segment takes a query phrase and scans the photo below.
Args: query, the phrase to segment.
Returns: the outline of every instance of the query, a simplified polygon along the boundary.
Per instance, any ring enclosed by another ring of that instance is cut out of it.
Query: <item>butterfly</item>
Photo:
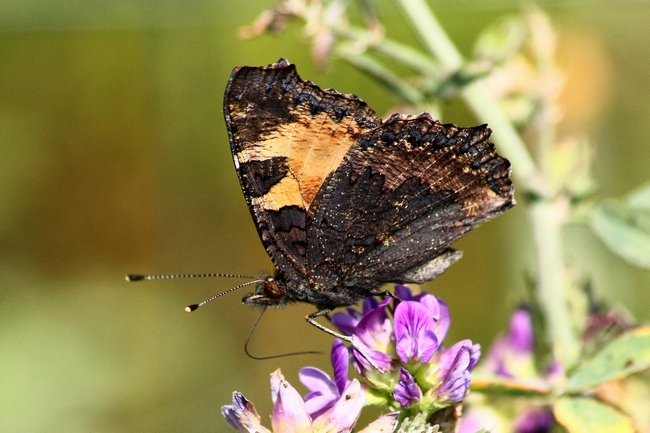
[[[257,282],[255,293],[245,297],[242,302],[258,306],[282,306],[293,301],[314,304],[318,310],[307,320],[326,314],[336,307],[351,305],[366,297],[384,293],[381,288],[385,283],[423,283],[434,279],[461,257],[461,252],[451,249],[450,245],[478,225],[502,213],[514,205],[509,162],[498,154],[489,140],[491,130],[485,125],[469,128],[440,123],[427,113],[415,115],[393,114],[384,121],[359,97],[320,87],[299,77],[295,65],[282,59],[266,67],[239,66],[232,73],[225,92],[224,112],[233,159],[242,189],[261,240],[275,267],[275,274]]]

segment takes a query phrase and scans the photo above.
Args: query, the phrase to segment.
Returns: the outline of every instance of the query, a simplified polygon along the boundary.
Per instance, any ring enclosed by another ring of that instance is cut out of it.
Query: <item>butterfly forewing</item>
[[[263,243],[277,268],[291,278],[299,278],[307,274],[307,214],[326,177],[339,166],[346,154],[362,134],[380,124],[381,120],[365,103],[355,96],[342,94],[332,90],[323,90],[309,82],[301,80],[294,67],[284,59],[268,68],[240,67],[233,71],[225,94],[224,108],[233,156],[243,190]]]

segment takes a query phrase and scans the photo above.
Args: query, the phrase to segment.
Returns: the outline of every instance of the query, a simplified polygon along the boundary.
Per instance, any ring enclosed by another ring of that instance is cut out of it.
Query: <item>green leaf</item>
[[[621,335],[606,346],[595,356],[583,364],[570,376],[567,386],[567,392],[580,392],[613,380],[618,380],[650,368],[650,326],[645,326],[633,330]]]
[[[642,191],[637,195],[633,195],[627,204],[613,201],[605,201],[596,206],[591,214],[590,227],[611,250],[632,264],[650,270],[650,208],[644,208],[647,192]]]
[[[610,433],[614,432],[619,433],[633,433],[636,431],[630,417],[614,408],[591,398],[585,397],[562,397],[555,402],[553,406],[553,412],[556,419],[569,433]]]
[[[628,195],[626,199],[627,205],[631,208],[636,209],[640,209],[650,211],[650,183],[647,183],[634,191]]]
[[[522,47],[526,40],[527,34],[527,28],[524,19],[520,16],[509,16],[488,27],[488,28],[481,32],[475,44],[474,51],[475,57],[480,60],[487,60],[493,63],[499,64],[507,60],[516,54]]]

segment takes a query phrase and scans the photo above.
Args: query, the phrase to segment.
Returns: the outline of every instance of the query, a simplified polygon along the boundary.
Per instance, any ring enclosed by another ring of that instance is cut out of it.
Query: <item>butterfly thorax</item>
[[[254,293],[243,298],[243,303],[263,307],[271,306],[282,307],[290,302],[305,302],[316,306],[320,309],[329,309],[356,304],[359,300],[365,297],[380,294],[376,284],[369,285],[365,284],[352,285],[348,284],[339,284],[333,287],[319,287],[306,279],[288,281],[282,274],[278,273],[275,277],[268,276],[259,282]]]

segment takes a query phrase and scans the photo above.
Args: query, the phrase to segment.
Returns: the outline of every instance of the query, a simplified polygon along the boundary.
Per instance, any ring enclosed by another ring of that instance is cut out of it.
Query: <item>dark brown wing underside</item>
[[[459,128],[453,125],[443,125],[425,113],[418,116],[395,115],[378,128],[363,135],[328,181],[315,200],[313,218],[308,240],[309,275],[314,287],[324,290],[336,286],[374,287],[387,282],[400,282],[403,276],[432,260],[447,250],[450,245],[480,223],[496,216],[513,205],[513,191],[509,176],[509,162],[497,155],[493,145],[488,140],[490,132],[487,127]]]
[[[359,97],[321,89],[312,83],[301,80],[293,66],[283,60],[266,68],[243,67],[233,70],[225,95],[224,109],[234,161],[244,193],[262,241],[277,269],[291,286],[308,279],[309,288],[322,294],[317,301],[325,305],[353,302],[386,282],[420,282],[432,279],[460,257],[460,253],[449,250],[449,246],[477,225],[502,213],[514,204],[508,161],[498,156],[489,139],[490,131],[487,127],[465,128],[441,124],[426,113],[417,116],[395,115],[383,122]],[[332,301],[327,300],[327,291],[332,291]],[[340,299],[334,292],[347,294]]]
[[[355,96],[342,94],[333,90],[323,90],[312,83],[301,80],[294,67],[284,59],[266,68],[242,67],[234,70],[225,93],[224,110],[233,156],[242,188],[263,243],[277,268],[290,280],[304,278],[307,273],[307,214],[326,177],[339,166],[344,157],[362,134],[381,124],[381,120],[365,103]]]

